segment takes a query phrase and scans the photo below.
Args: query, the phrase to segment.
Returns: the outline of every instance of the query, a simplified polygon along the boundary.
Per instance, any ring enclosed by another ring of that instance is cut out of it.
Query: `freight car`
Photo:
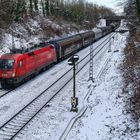
[[[102,28],[81,33],[80,33],[59,39],[50,40],[49,42],[43,41],[42,43],[34,45],[33,47],[24,50],[16,49],[11,51],[11,53],[5,54],[0,57],[0,76],[1,84],[3,88],[9,87],[13,87],[17,86],[24,81],[25,81],[30,78],[34,75],[38,74],[41,70],[46,68],[47,66],[60,61],[64,59],[73,54],[79,50],[91,44],[96,40],[97,40],[102,37],[111,32],[116,28],[113,24],[110,26],[104,27]]]
[[[100,27],[98,28],[102,30],[102,36],[104,36],[111,32],[112,30],[112,26],[109,26],[105,27]]]
[[[49,43],[54,45],[56,49],[57,59],[57,61],[59,61],[70,55],[70,54],[75,52],[77,50],[82,47],[82,40],[80,35],[78,33],[77,35],[73,35],[68,37],[62,38],[55,40],[53,40],[49,41]]]
[[[73,54],[84,47],[85,47],[91,44],[95,41],[95,33],[92,31],[86,31],[88,32],[81,33],[74,35],[63,38],[62,38],[55,40],[50,40],[49,43],[54,45],[56,49],[57,57],[58,61],[59,61],[71,55],[72,54]]]

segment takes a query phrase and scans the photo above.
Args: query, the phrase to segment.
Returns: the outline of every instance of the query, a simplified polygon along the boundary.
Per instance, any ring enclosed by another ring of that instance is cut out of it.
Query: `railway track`
[[[6,122],[0,127],[0,139],[5,140],[11,140],[15,138],[21,134],[21,132],[34,118],[36,116],[40,113],[43,108],[47,106],[50,101],[69,83],[72,79],[72,68],[69,70],[56,81],[45,90],[41,93],[29,103],[22,109],[18,112]],[[93,57],[94,57],[108,44],[110,40],[108,41],[109,38],[106,39],[94,49],[94,53]],[[78,69],[77,74],[88,64],[89,60],[89,55],[91,54],[87,54],[83,59],[78,62],[79,66],[79,71]],[[67,82],[66,80],[67,78]]]

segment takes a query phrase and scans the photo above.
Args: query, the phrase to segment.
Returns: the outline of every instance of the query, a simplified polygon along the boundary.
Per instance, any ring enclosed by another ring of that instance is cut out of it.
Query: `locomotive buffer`
[[[75,83],[75,77],[76,75],[75,70],[76,72],[75,63],[79,60],[79,56],[78,55],[74,55],[68,60],[68,64],[73,66],[73,97],[71,97],[71,107],[72,105],[71,111],[76,112],[78,111],[77,104],[78,106],[78,98],[76,97],[76,93],[75,86],[76,88]]]

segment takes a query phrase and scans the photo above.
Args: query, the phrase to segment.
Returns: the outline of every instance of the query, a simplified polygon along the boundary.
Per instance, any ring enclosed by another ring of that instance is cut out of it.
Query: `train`
[[[91,30],[73,35],[69,35],[69,36],[57,39],[53,39],[48,41],[44,41],[34,45],[33,47],[25,49],[12,49],[10,53],[3,54],[0,58],[0,77],[1,87],[4,88],[14,88],[18,86],[22,83],[26,81],[39,73],[40,73],[40,71],[44,70],[49,67],[49,66],[59,62],[66,58],[67,58],[75,53],[80,50],[90,45],[97,40],[113,31],[117,28],[115,25],[110,25],[106,27],[102,27]]]

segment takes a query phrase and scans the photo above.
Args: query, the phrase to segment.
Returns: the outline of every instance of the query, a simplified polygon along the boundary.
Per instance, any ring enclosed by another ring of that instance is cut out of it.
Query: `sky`
[[[119,6],[118,7],[119,0],[88,0],[86,1],[90,2],[100,5],[113,9],[113,11],[117,12],[115,13],[119,13],[123,12],[123,8]]]

